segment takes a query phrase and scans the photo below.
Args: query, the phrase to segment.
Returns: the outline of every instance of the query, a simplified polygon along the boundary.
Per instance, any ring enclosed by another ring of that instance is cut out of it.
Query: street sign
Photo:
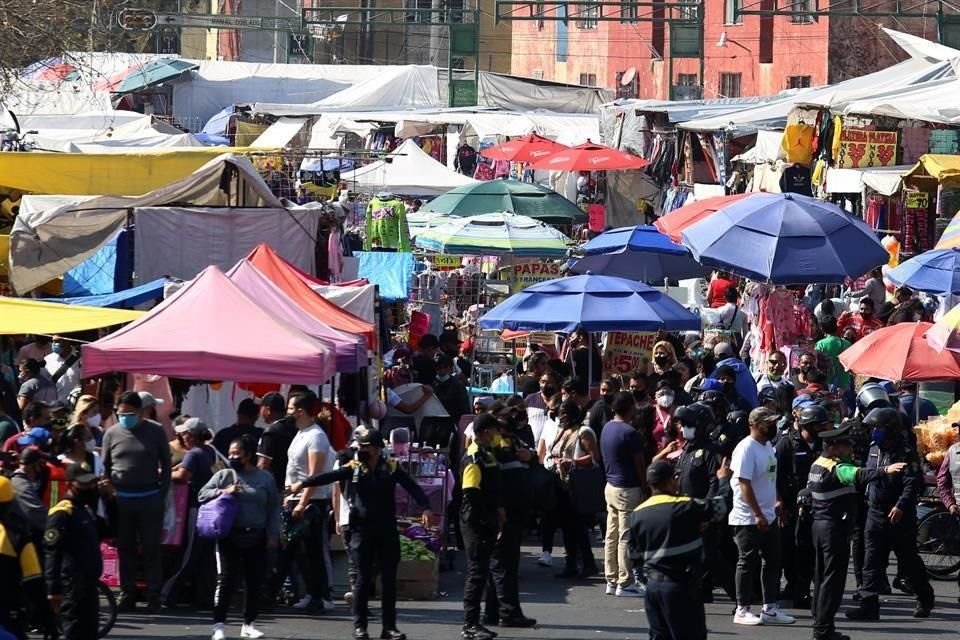
[[[167,26],[192,27],[196,28],[251,29],[259,29],[263,27],[263,19],[259,17],[254,17],[230,15],[202,15],[174,14],[157,14],[157,19],[160,24]]]

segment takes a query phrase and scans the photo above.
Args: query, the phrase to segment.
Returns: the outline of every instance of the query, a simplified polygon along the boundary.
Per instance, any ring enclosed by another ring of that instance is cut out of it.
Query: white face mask
[[[681,426],[682,437],[689,441],[695,439],[696,431],[696,427]]]
[[[658,395],[656,399],[658,405],[662,408],[668,408],[672,406],[674,402],[675,398],[674,394],[665,394],[661,395]]]
[[[100,414],[96,413],[86,419],[88,426],[93,427],[100,427],[102,419]]]
[[[84,442],[85,448],[88,452],[94,452],[96,448],[96,443],[94,439],[89,439]]]

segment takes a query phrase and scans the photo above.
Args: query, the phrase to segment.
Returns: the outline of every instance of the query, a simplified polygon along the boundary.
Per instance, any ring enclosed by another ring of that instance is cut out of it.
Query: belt
[[[844,487],[834,490],[826,492],[819,492],[811,491],[812,498],[823,501],[825,501],[842,496],[856,493],[856,489],[852,486]]]

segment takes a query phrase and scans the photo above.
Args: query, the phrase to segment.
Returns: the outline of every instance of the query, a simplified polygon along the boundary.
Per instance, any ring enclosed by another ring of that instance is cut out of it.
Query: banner
[[[651,358],[653,346],[655,342],[655,332],[624,332],[615,331],[608,333],[603,354],[603,366],[604,376],[617,375],[628,375],[639,368],[644,360],[648,362]]]
[[[443,255],[437,255],[432,258],[434,266],[437,270],[452,270],[460,268],[462,264],[462,256]]]
[[[554,262],[546,262],[535,259],[514,263],[511,267],[505,267],[512,270],[511,287],[512,292],[516,293],[526,288],[535,284],[556,278],[560,276],[560,265]]]
[[[430,315],[426,313],[418,311],[412,311],[410,321],[408,325],[408,344],[411,350],[414,351],[418,348],[420,338],[429,333],[430,321]]]
[[[894,166],[896,161],[898,138],[898,133],[893,131],[875,131],[858,129],[842,128],[840,136],[840,145],[836,160],[836,168],[859,168],[889,166]]]

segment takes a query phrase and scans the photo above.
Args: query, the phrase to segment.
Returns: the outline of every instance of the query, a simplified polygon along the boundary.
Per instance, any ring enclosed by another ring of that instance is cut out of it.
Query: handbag
[[[557,491],[558,475],[540,464],[530,466],[529,472],[528,492],[530,499],[528,503],[543,513],[552,512],[556,507],[558,500]]]
[[[568,472],[568,483],[572,498],[574,509],[578,515],[585,516],[601,513],[605,510],[604,489],[606,481],[603,468],[597,464],[587,467],[575,467]]]
[[[228,535],[232,528],[238,511],[238,506],[235,498],[232,494],[222,493],[220,495],[199,507],[196,525],[197,532],[201,537],[218,540],[222,539]],[[239,484],[239,479],[235,470],[231,469],[234,479],[234,485]]]

